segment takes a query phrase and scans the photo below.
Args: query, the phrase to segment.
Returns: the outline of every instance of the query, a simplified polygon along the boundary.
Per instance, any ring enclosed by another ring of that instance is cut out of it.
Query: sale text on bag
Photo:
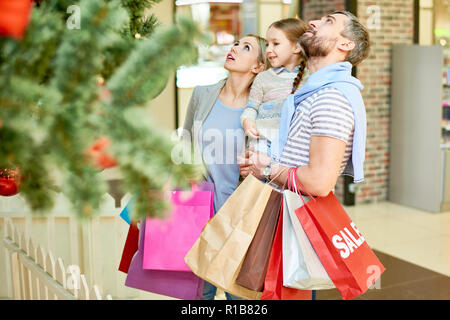
[[[335,234],[332,238],[332,242],[335,247],[340,250],[340,254],[343,259],[345,259],[349,257],[351,253],[352,253],[365,242],[364,238],[357,228],[353,222],[349,225],[351,226],[355,234],[354,234],[345,226],[342,231],[341,229],[339,234]]]

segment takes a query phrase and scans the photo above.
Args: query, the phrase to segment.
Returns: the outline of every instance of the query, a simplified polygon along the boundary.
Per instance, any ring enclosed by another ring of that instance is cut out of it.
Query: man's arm
[[[330,191],[335,187],[339,174],[340,168],[345,152],[346,144],[344,141],[334,138],[323,136],[312,136],[310,144],[309,165],[300,166],[297,170],[297,178],[308,192],[315,196],[327,196]],[[271,174],[271,179],[275,178],[274,182],[281,186],[287,181],[287,167],[280,164],[273,164]],[[257,168],[258,164],[256,164],[255,169]],[[282,173],[277,177],[280,172]]]
[[[297,169],[297,178],[307,191],[314,196],[327,196],[336,184],[341,164],[345,153],[346,143],[343,141],[335,138],[323,136],[312,136],[310,144],[309,164],[302,166]],[[254,157],[252,151],[247,151],[244,156],[240,160],[240,174],[244,177],[251,174],[258,178],[265,178],[261,170],[267,166],[269,156],[260,154],[258,157]],[[272,165],[270,178],[279,186],[283,186],[287,180],[289,167],[284,166],[278,163]]]

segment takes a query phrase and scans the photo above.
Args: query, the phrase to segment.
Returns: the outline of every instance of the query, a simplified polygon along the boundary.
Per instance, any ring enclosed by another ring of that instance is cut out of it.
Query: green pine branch
[[[124,177],[124,190],[133,194],[138,191],[135,217],[160,216],[167,204],[158,192],[148,190],[160,190],[170,175],[177,186],[185,186],[199,178],[201,168],[190,165],[176,165],[170,157],[174,142],[170,140],[170,134],[145,119],[142,107],[161,92],[170,76],[180,65],[193,63],[196,58],[196,42],[204,42],[209,40],[192,21],[181,18],[173,26],[161,27],[153,15],[148,15],[148,9],[160,0],[131,0],[67,1],[47,0],[34,7],[30,24],[23,40],[19,41],[9,38],[0,38],[0,168],[19,168],[22,176],[20,191],[34,212],[45,213],[52,208],[55,191],[62,191],[71,201],[79,217],[91,217],[97,212],[107,187],[85,151],[100,136],[108,137],[113,142],[108,152],[119,162],[118,168]],[[81,29],[71,30],[65,27],[66,7],[75,4],[81,8]],[[105,99],[100,92],[110,89],[112,99]],[[103,76],[106,85],[98,85]],[[135,37],[134,30],[142,36]]]

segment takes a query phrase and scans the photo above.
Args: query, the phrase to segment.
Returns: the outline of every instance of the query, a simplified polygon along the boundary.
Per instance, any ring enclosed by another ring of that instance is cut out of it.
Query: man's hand
[[[254,152],[252,147],[246,150],[243,157],[238,157],[238,162],[240,171],[240,175],[245,178],[250,174],[254,176],[259,179],[263,179],[265,177],[262,171],[266,167],[271,163],[271,158],[265,153],[258,152]]]

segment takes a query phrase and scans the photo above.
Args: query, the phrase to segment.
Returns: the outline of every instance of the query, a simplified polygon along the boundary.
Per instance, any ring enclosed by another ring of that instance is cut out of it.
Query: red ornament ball
[[[111,143],[109,139],[105,137],[99,137],[94,143],[87,151],[87,154],[90,159],[93,160],[96,167],[101,170],[111,168],[116,166],[117,162],[114,157],[107,153],[107,149]]]
[[[28,0],[0,0],[0,35],[12,37],[16,39],[21,39],[24,35],[31,17],[32,5],[32,1]]]
[[[17,194],[19,192],[20,180],[17,173],[14,171],[6,169],[0,169],[0,196],[13,196]]]

